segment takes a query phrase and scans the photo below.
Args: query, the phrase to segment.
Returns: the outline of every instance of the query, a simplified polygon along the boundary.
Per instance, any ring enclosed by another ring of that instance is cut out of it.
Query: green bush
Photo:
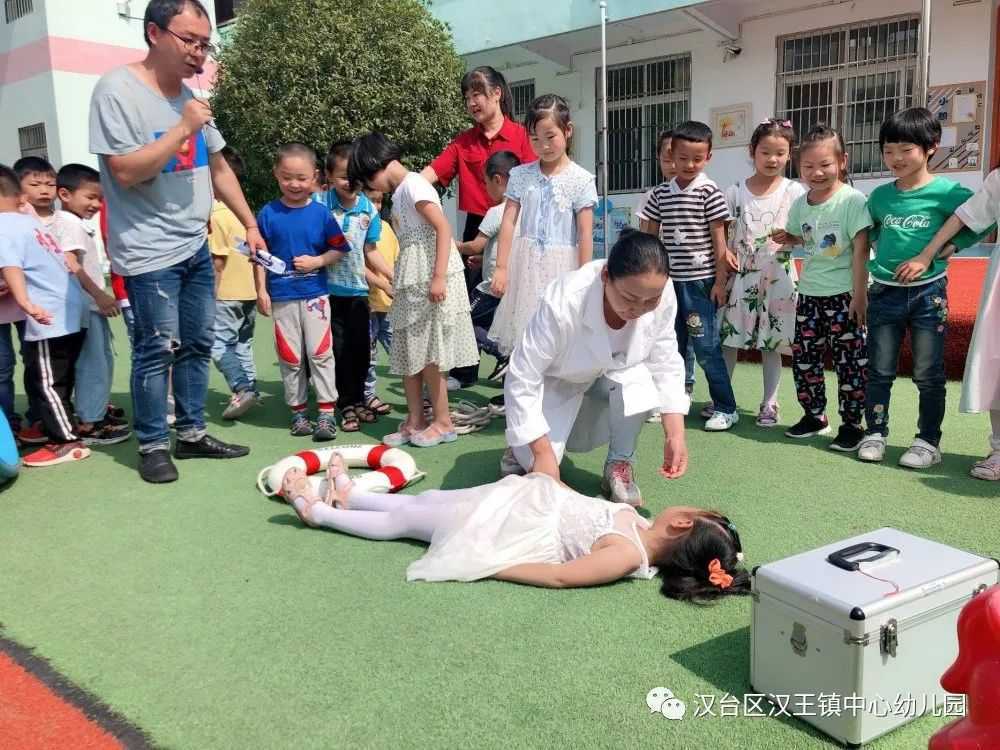
[[[423,168],[459,130],[468,127],[458,84],[465,69],[453,46],[447,27],[433,17],[420,0],[249,0],[243,4],[235,26],[228,31],[219,60],[219,74],[212,102],[220,129],[229,143],[245,158],[248,173],[245,188],[250,203],[257,207],[278,194],[270,170],[276,147],[287,141],[302,141],[315,147],[322,158],[331,142],[378,129],[400,145],[410,168]]]

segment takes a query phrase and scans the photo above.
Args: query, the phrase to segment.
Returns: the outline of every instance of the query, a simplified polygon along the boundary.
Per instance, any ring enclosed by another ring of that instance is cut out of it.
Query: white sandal
[[[996,481],[1000,480],[1000,450],[995,450],[985,458],[975,463],[970,471],[970,475],[975,478],[987,481]]]

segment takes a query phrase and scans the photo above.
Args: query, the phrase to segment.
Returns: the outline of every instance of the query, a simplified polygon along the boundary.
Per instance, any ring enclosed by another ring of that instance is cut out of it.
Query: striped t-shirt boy
[[[670,277],[677,281],[688,281],[714,278],[716,271],[716,258],[709,225],[715,221],[727,221],[730,217],[724,195],[714,181],[701,172],[687,186],[680,188],[676,178],[655,187],[645,208],[645,214],[648,220],[659,223],[659,237],[667,253]]]

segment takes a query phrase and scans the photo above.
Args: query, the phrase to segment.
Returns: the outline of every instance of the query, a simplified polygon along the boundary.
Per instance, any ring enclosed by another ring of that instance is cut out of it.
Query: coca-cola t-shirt
[[[809,203],[808,194],[797,199],[789,210],[786,231],[801,238],[804,255],[798,290],[801,294],[821,297],[832,296],[853,291],[853,239],[859,232],[872,226],[872,222],[863,193],[846,184],[824,202],[814,205]]]
[[[868,205],[874,224],[871,238],[876,247],[875,257],[869,262],[869,270],[874,279],[884,284],[899,285],[894,278],[897,266],[918,256],[953,212],[973,195],[971,190],[947,178],[935,177],[930,183],[919,188],[903,191],[898,188],[895,181],[878,187],[870,195]],[[946,274],[947,261],[943,259],[936,259],[922,276],[909,285],[928,283]],[[968,229],[964,229],[950,241],[960,249],[975,244],[979,235]]]

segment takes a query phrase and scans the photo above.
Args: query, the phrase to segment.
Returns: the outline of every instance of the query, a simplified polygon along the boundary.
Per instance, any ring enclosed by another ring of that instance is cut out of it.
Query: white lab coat
[[[674,323],[677,305],[672,284],[668,283],[657,308],[637,319],[622,362],[613,360],[608,327],[604,317],[602,270],[607,262],[599,259],[561,277],[547,287],[543,299],[511,356],[505,383],[506,439],[515,450],[547,434],[560,461],[564,450],[584,453],[609,442],[608,400],[584,395],[601,375],[621,386],[626,417],[655,409],[668,413],[687,414],[691,402],[684,388],[684,362],[678,350]]]

